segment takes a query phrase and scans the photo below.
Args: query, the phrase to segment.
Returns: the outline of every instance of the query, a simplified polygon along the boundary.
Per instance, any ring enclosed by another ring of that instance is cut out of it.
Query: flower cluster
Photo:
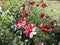
[[[57,26],[57,21],[56,20],[52,20],[50,23],[45,25],[44,22],[42,22],[38,23],[38,26],[42,28],[40,29],[45,32],[49,32],[53,30],[54,29],[52,28]],[[40,18],[44,18],[44,21],[46,18],[47,21],[50,20],[50,16],[45,16],[45,14],[41,14],[40,17]]]
[[[26,36],[32,38],[35,34],[36,36],[37,31],[36,33],[37,28],[36,30],[37,25],[36,27],[35,24],[31,23],[33,24],[28,23],[27,25],[28,20],[27,22],[27,20],[30,16],[30,15],[24,8],[21,13],[23,17],[23,18],[18,19],[17,28],[20,29],[21,27],[24,28],[24,31],[23,31]],[[46,25],[43,20],[43,22],[39,22],[38,25],[43,32],[50,32],[54,29],[55,31],[55,29],[57,25],[57,24],[56,20],[53,20],[49,22],[49,25],[48,23]],[[47,7],[46,3],[42,0],[39,2],[40,3],[36,5],[36,2],[34,1],[30,1],[27,6],[28,6],[29,9],[32,9],[35,4],[37,7],[40,6],[43,8]],[[49,19],[50,21],[50,16],[43,13],[41,15],[40,13],[40,18],[44,20],[48,20],[46,21],[48,22]],[[55,9],[53,8],[52,7],[51,12],[55,12]],[[25,8],[25,4],[24,3],[21,7]],[[23,1],[27,2],[29,1],[25,0]]]
[[[21,11],[21,15],[22,17],[18,19],[18,23],[16,25],[17,26],[17,29],[20,29],[23,28],[23,33],[27,37],[31,39],[33,39],[34,35],[36,36],[36,35],[39,35],[37,31],[38,31],[36,27],[38,27],[44,33],[45,32],[45,33],[48,33],[53,31],[57,32],[58,31],[58,28],[57,28],[57,21],[56,20],[51,20],[51,17],[48,15],[44,13],[40,13],[40,15],[37,16],[37,15],[34,14],[35,15],[35,17],[32,14],[30,14],[31,13],[26,11],[25,6],[27,6],[29,10],[30,9],[30,11],[35,8],[33,8],[35,5],[36,7],[42,7],[43,10],[45,7],[47,7],[46,3],[42,0],[37,5],[35,1],[31,1],[30,2],[28,0],[24,0],[24,2],[27,2],[29,4],[25,5],[25,4],[21,5],[21,6],[23,10]],[[56,10],[53,8],[50,9],[51,12],[55,12]],[[32,20],[30,21],[30,19],[33,19],[36,22],[37,21],[37,23],[33,23],[33,21]],[[38,17],[40,20],[42,20],[42,21],[39,21],[36,17]],[[44,45],[43,43],[40,43],[39,45]],[[37,19],[35,20],[35,19]],[[32,16],[33,16],[33,17]],[[32,17],[32,18],[31,18]],[[32,23],[31,23],[32,22]],[[38,23],[38,24],[37,24]]]
[[[4,44],[9,42],[9,44],[5,44],[7,45],[11,44],[9,45],[16,45],[14,44],[19,45],[47,45],[45,42],[49,41],[52,42],[54,41],[55,43],[55,39],[53,39],[55,33],[58,32],[57,20],[53,19],[53,16],[55,16],[56,9],[54,7],[50,8],[48,8],[48,6],[46,2],[44,1],[46,0],[40,0],[39,2],[35,2],[35,0],[20,0],[22,1],[18,0],[21,1],[15,5],[14,5],[17,1],[11,6],[13,7],[8,6],[11,7],[7,9],[9,10],[3,11],[3,9],[4,8],[0,7],[0,24],[1,22],[0,26],[1,30],[0,28],[1,32],[0,30],[1,34],[0,37],[2,38],[0,38],[2,41],[0,42],[4,43],[3,42],[5,43],[1,45],[4,45]],[[18,4],[21,2],[23,4]],[[6,39],[6,43],[5,41]],[[45,11],[47,12],[44,12]],[[11,39],[8,39],[9,38]]]
[[[36,28],[34,24],[28,24],[28,25],[24,27],[25,31],[24,33],[25,33],[27,37],[28,35],[31,39],[33,36],[34,35],[36,35]]]
[[[39,4],[35,5],[37,6],[41,6],[43,8],[47,7],[46,3],[42,0],[41,0]]]

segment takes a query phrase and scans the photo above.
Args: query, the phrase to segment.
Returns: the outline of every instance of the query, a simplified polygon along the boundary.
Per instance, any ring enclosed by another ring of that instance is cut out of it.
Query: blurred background
[[[56,13],[54,14],[57,15],[53,18],[56,19],[59,21],[60,19],[59,20],[60,16],[60,1],[56,0],[44,0],[47,4],[48,6],[48,10],[46,9],[47,10],[46,13],[49,9],[50,11],[50,8],[55,8],[56,9]],[[5,10],[13,6],[17,6],[15,5],[21,6],[19,5],[23,4],[23,0],[0,0],[0,5],[3,9],[4,10]],[[41,0],[35,0],[33,1],[39,2]]]

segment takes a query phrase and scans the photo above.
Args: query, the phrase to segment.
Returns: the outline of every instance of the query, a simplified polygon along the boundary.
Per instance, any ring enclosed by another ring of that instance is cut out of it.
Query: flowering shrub
[[[45,42],[45,41],[49,39],[49,40],[53,41],[52,38],[53,40],[53,35],[51,35],[55,33],[53,32],[58,32],[57,23],[57,21],[53,19],[54,18],[50,16],[50,13],[49,15],[46,13],[44,13],[44,9],[48,7],[46,3],[45,4],[44,0],[42,0],[38,3],[37,3],[34,1],[32,1],[24,0],[24,4],[23,4],[19,6],[14,6],[5,11],[6,12],[1,11],[2,10],[0,7],[1,10],[0,9],[1,14],[0,16],[1,20],[0,18],[0,24],[1,22],[0,26],[1,30],[0,28],[2,34],[1,35],[1,39],[0,37],[1,43],[1,44],[5,45],[3,44],[10,45],[46,45],[44,44]],[[56,11],[54,8],[51,8],[50,12],[53,13]]]

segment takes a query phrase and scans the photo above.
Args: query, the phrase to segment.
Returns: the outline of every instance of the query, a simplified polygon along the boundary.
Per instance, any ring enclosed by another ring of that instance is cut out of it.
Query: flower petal
[[[38,34],[36,32],[32,32],[34,36],[35,35]]]
[[[17,25],[18,30],[21,26],[21,24],[19,22]]]
[[[36,31],[36,27],[34,27],[33,29],[32,27],[32,32],[35,32]]]
[[[31,39],[33,37],[33,33],[31,32],[29,36]]]

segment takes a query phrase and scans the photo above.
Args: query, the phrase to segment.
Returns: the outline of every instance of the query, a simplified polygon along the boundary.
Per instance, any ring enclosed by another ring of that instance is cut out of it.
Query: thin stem
[[[11,0],[9,0],[9,1],[12,6]]]
[[[27,44],[30,45],[30,43]]]

